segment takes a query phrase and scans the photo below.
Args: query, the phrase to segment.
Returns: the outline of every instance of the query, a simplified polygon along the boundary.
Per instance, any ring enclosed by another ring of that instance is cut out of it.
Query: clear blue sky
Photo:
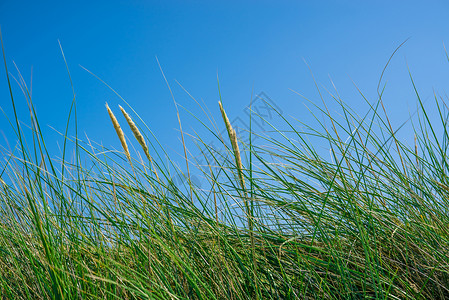
[[[124,104],[100,82],[80,67],[84,66],[102,78],[128,101],[156,134],[161,144],[181,154],[175,108],[156,61],[157,56],[173,90],[177,102],[197,114],[201,111],[177,84],[176,79],[196,98],[205,102],[219,121],[217,78],[218,71],[223,99],[230,117],[245,116],[243,110],[250,100],[251,92],[265,92],[283,110],[284,114],[307,122],[311,117],[304,107],[304,100],[290,90],[297,91],[319,105],[320,101],[304,59],[308,63],[320,85],[331,89],[329,77],[333,80],[342,98],[362,114],[365,107],[353,84],[353,80],[369,99],[375,102],[377,83],[382,70],[393,50],[406,39],[411,38],[395,57],[385,75],[388,83],[384,102],[397,125],[405,119],[416,103],[407,72],[408,64],[424,99],[432,97],[433,87],[442,95],[446,95],[449,76],[449,65],[445,57],[443,44],[449,45],[449,1],[146,1],[140,0],[118,1],[44,1],[0,0],[0,21],[10,72],[15,75],[13,60],[28,82],[33,69],[33,99],[42,125],[46,128],[47,143],[57,152],[56,141],[62,141],[48,126],[63,131],[72,98],[71,88],[58,43],[62,44],[75,87],[80,133],[86,132],[91,140],[119,149],[121,148],[104,107],[106,100],[118,115],[117,104]],[[5,74],[2,70],[0,77],[0,105],[11,118],[12,112]],[[28,122],[25,100],[15,84],[14,90],[21,120]],[[199,130],[201,126],[181,110],[184,128],[188,131]],[[9,139],[15,139],[5,117],[0,115],[0,132]],[[0,135],[0,144],[6,146],[5,138]]]

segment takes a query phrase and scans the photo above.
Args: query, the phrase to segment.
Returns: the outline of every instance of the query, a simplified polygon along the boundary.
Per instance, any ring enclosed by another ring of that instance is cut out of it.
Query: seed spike
[[[119,107],[136,139],[141,146],[146,156],[154,170],[153,172],[154,172],[157,178],[158,178],[158,174],[154,168],[151,156],[150,157],[149,149],[147,145],[143,136],[129,114],[127,113],[123,107],[119,105]]]
[[[109,107],[106,101],[105,107],[106,106],[108,113],[113,124],[113,126],[118,136],[121,143],[123,149],[127,157],[131,164],[131,158],[127,144],[125,138],[123,131],[120,126],[117,119],[112,111]]]

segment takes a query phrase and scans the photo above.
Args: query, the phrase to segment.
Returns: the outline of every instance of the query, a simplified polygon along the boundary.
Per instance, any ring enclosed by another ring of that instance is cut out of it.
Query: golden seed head
[[[221,101],[219,101],[219,105],[222,116],[225,123],[228,134],[230,139],[234,154],[235,158],[236,166],[237,164],[239,178],[243,189],[244,189],[244,185],[243,170],[240,152],[239,150],[236,132],[232,127],[231,123],[230,122],[222,105]]]
[[[114,128],[118,136],[121,143],[123,149],[129,161],[131,161],[131,159],[129,151],[125,138],[123,131],[120,126],[117,119],[116,118],[112,111],[109,107],[107,103],[106,102],[106,107]]]
[[[128,124],[136,139],[141,146],[145,154],[150,162],[152,161],[151,157],[149,153],[149,149],[144,139],[143,135],[142,135],[130,116],[129,115],[124,109],[124,108],[119,105],[120,109],[126,120]]]
[[[231,124],[222,105],[221,101],[219,101],[219,105],[222,116],[225,123],[226,128],[228,133],[231,139],[231,134],[232,128]]]

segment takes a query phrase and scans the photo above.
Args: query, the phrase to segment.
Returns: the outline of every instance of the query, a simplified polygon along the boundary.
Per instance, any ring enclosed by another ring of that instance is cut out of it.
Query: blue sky
[[[72,99],[71,87],[58,42],[62,45],[72,77],[76,94],[79,130],[84,138],[84,131],[91,140],[119,149],[121,148],[104,107],[106,100],[118,115],[117,105],[124,103],[106,87],[81,67],[85,67],[103,79],[129,102],[156,135],[162,145],[175,153],[182,153],[175,107],[156,61],[157,57],[179,104],[200,116],[201,111],[177,83],[181,84],[192,96],[206,104],[219,122],[217,76],[218,72],[223,101],[230,117],[245,117],[244,109],[249,103],[252,93],[264,92],[281,108],[285,116],[311,122],[312,118],[304,106],[305,101],[291,90],[299,92],[316,104],[321,103],[306,63],[310,66],[319,85],[331,89],[331,78],[343,99],[362,114],[367,110],[355,87],[354,82],[373,103],[376,99],[376,89],[382,69],[395,48],[405,40],[410,38],[393,59],[384,77],[388,82],[384,100],[394,124],[402,123],[417,104],[407,72],[408,64],[423,99],[431,99],[434,89],[444,97],[447,91],[449,68],[443,45],[449,45],[449,2],[445,1],[139,1],[42,1],[0,0],[0,24],[6,49],[8,67],[12,75],[17,75],[13,61],[29,84],[32,70],[33,99],[50,148],[58,154],[57,142],[62,140],[49,126],[63,132]],[[12,110],[4,71],[0,76],[0,107],[12,118]],[[5,136],[12,145],[15,139],[4,116],[0,114],[0,144],[6,146]],[[26,102],[14,82],[14,88],[20,119],[28,123]],[[184,130],[201,131],[201,125],[181,109]]]

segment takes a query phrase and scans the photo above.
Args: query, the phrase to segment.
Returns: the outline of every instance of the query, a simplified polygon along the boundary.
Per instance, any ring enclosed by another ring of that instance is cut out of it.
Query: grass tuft
[[[335,95],[334,101],[342,113],[335,118],[326,107],[316,107],[317,127],[288,120],[279,112],[283,130],[272,125],[271,135],[260,136],[261,144],[247,143],[236,134],[220,101],[219,106],[231,145],[227,148],[213,122],[204,126],[226,149],[225,153],[217,151],[203,138],[197,136],[194,140],[204,155],[206,166],[196,157],[188,157],[194,150],[185,151],[190,167],[188,174],[183,174],[156,140],[148,139],[122,107],[121,111],[154,170],[148,173],[145,164],[123,164],[123,157],[132,162],[123,131],[110,108],[105,106],[125,152],[119,152],[64,134],[64,141],[72,141],[73,161],[59,160],[48,152],[29,93],[24,93],[30,108],[30,130],[23,129],[17,117],[15,101],[10,86],[15,122],[11,122],[19,144],[11,151],[1,149],[0,176],[0,296],[4,299],[449,299],[449,161],[448,110],[444,101],[435,95],[436,114],[430,114],[415,88],[419,111],[411,123],[413,140],[410,145],[403,142],[387,116],[381,95],[373,101],[365,99],[370,110],[361,116]],[[192,184],[193,173],[202,180],[201,187]],[[184,183],[175,182],[175,176],[187,179]],[[22,90],[27,91],[24,81],[20,81]]]

